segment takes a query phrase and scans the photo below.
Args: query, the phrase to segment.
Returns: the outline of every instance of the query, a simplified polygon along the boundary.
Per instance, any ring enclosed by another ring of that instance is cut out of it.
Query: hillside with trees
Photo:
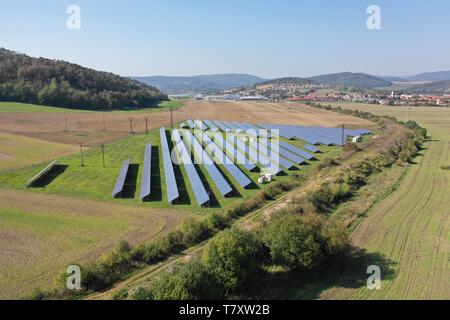
[[[155,88],[136,81],[106,72],[100,72],[67,62],[42,58],[33,58],[26,55],[0,48],[0,101],[10,101],[37,104],[60,107],[95,110],[109,110],[127,107],[152,107],[160,101],[168,99],[166,95]]]
[[[366,88],[387,87],[393,84],[390,82],[374,76],[362,73],[343,72],[334,74],[321,75],[308,78],[308,79],[320,84],[332,86],[350,87],[361,88]]]

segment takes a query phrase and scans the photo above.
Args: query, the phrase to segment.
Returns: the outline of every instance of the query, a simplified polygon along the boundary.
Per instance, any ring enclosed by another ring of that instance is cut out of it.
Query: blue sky
[[[450,70],[450,18],[450,1],[446,0],[340,0],[134,0],[123,1],[89,0],[13,0],[0,3],[0,46],[32,55],[65,60],[101,70],[109,71],[123,75],[184,75],[222,73],[249,73],[268,78],[286,76],[305,76],[343,71],[364,72],[381,75],[407,75],[427,71]],[[371,3],[381,7],[382,29],[378,31],[369,31],[366,26],[366,9]],[[81,7],[81,30],[71,31],[66,28],[66,9],[71,3]]]

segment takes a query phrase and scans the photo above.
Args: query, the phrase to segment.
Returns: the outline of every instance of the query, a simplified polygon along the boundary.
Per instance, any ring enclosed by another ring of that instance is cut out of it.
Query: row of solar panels
[[[279,130],[281,136],[287,139],[299,139],[307,142],[311,145],[316,145],[320,144],[327,145],[338,145],[342,146],[344,137],[344,144],[347,139],[346,138],[369,134],[370,131],[363,129],[358,129],[354,130],[337,128],[310,127],[287,125],[282,125],[260,124],[256,126],[246,123],[241,123],[234,121],[215,121],[189,120],[181,124],[181,128],[195,129],[203,131],[209,130],[214,132],[221,131],[225,133],[231,132],[238,133],[245,133],[254,137],[270,137],[269,130]],[[308,151],[317,152],[315,149],[310,146]]]
[[[141,192],[140,196],[142,201],[148,200],[151,194],[151,166],[152,148],[152,144],[147,144],[145,148],[144,157],[144,164],[142,173],[141,186]],[[130,159],[124,162],[120,171],[112,194],[113,198],[117,198],[121,196],[124,190],[126,182],[130,167]]]
[[[214,120],[216,121],[204,120],[206,121],[198,120],[188,120],[180,124],[180,128],[195,130],[218,132],[220,131],[225,133],[229,132],[240,133],[245,133],[251,136],[256,137],[263,136],[267,137],[266,130],[262,128],[259,128],[248,123],[241,123],[234,121],[222,121]]]
[[[296,139],[302,140],[310,144],[308,147],[311,152],[316,152],[312,145],[335,145],[342,146],[350,136],[351,137],[364,135],[372,133],[370,131],[363,129],[352,130],[348,129],[337,128],[309,127],[286,125],[259,124],[259,126],[269,130],[279,130],[279,135],[284,138],[289,140]]]

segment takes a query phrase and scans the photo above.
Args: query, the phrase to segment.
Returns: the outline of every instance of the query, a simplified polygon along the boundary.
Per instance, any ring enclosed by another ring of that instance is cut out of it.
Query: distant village
[[[406,105],[415,106],[450,106],[450,95],[414,94],[408,94],[373,90],[359,89],[355,88],[351,89],[342,89],[328,88],[324,85],[308,84],[297,84],[288,83],[284,84],[272,84],[260,85],[252,87],[245,87],[227,90],[211,94],[198,94],[190,95],[189,98],[200,100],[207,100],[250,101],[291,101],[289,102],[302,101],[331,102],[347,102],[377,104],[388,106],[402,106]]]

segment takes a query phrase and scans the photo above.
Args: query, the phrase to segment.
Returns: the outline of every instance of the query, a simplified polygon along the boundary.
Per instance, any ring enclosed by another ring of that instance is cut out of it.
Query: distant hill
[[[434,81],[443,81],[450,80],[450,71],[439,71],[437,72],[433,72],[423,73],[416,75],[408,77],[406,77],[407,80],[413,82]]]
[[[239,87],[253,85],[257,83],[265,81],[265,79],[251,75],[245,74],[219,74],[215,75],[201,75],[189,77],[182,76],[178,77],[165,76],[131,77],[134,79],[142,82],[146,84],[151,85],[168,94],[191,93],[201,93],[219,91]]]
[[[405,92],[415,94],[449,94],[450,92],[450,80],[445,80],[447,81],[436,81],[423,84],[419,85],[415,85],[408,88],[404,90]]]
[[[124,107],[150,107],[162,100],[167,100],[167,96],[155,88],[130,79],[109,73],[97,71],[66,62],[41,58],[34,58],[1,48],[0,53],[0,101],[12,101],[70,108],[91,109],[114,109]]]
[[[309,84],[313,84],[314,82],[311,80],[306,79],[298,77],[283,77],[285,78],[281,78],[270,80],[265,81],[257,84],[258,85],[262,85],[291,84],[305,85]]]
[[[308,78],[307,79],[315,82],[321,84],[332,86],[354,87],[357,88],[365,88],[386,87],[392,85],[392,82],[384,80],[378,77],[362,73],[355,73],[346,72],[342,73],[330,74],[316,76]]]
[[[406,77],[390,76],[379,76],[378,78],[391,82],[398,82],[400,83],[405,82],[409,82],[409,81]]]

